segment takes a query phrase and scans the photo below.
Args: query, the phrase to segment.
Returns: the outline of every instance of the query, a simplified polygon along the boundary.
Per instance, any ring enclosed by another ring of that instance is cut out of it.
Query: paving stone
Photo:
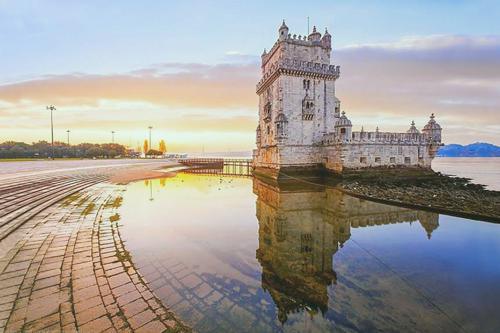
[[[79,327],[79,331],[82,333],[87,333],[85,332],[94,333],[99,333],[104,331],[112,327],[112,324],[109,318],[105,317],[101,317],[88,323],[84,325]]]
[[[76,303],[99,295],[99,290],[97,286],[91,286],[89,287],[88,287],[76,290],[73,291],[73,297]]]
[[[23,307],[23,308],[16,309],[11,312],[9,310],[9,316],[5,318],[9,318],[9,321],[15,322],[23,320],[23,322],[26,317],[27,309],[27,307]]]
[[[117,275],[113,276],[108,279],[109,284],[112,289],[130,282],[130,278],[129,277],[126,273],[124,273]]]
[[[0,289],[8,288],[8,287],[21,285],[23,281],[24,277],[22,276],[17,276],[19,277],[15,277],[7,279],[0,281]]]
[[[1,281],[15,277],[25,276],[27,270],[22,270],[20,271],[15,271],[7,273],[5,273],[5,272],[0,275],[0,281]]]
[[[125,284],[113,289],[112,291],[114,296],[117,297],[119,296],[133,291],[136,290],[136,286],[131,282],[126,284]]]
[[[59,298],[59,294],[49,295],[29,302],[27,309],[27,313],[26,320],[28,322],[47,316],[59,311],[59,304],[60,306]]]
[[[31,299],[34,299],[42,297],[48,295],[56,293],[59,291],[59,286],[57,285],[56,285],[42,289],[37,290],[32,292],[30,296]]]
[[[5,270],[3,271],[6,272],[10,272],[22,270],[27,270],[31,263],[31,260],[27,260],[29,261],[25,261],[14,263],[9,264]]]
[[[137,300],[122,307],[125,315],[129,318],[140,312],[144,311],[148,306],[148,304],[142,299],[137,299]]]
[[[4,304],[0,305],[0,311],[4,311],[8,310],[10,311],[13,307],[14,304],[12,303],[6,303],[8,304]]]
[[[97,284],[97,282],[95,276],[91,275],[83,278],[75,279],[71,282],[73,282],[73,288],[76,289],[80,289],[95,285]]]
[[[75,312],[78,313],[82,312],[85,310],[101,304],[102,304],[102,300],[100,296],[96,296],[80,302],[79,302],[75,304],[74,305]]]
[[[59,268],[61,268],[62,263],[60,262],[52,262],[54,263],[46,264],[42,264],[39,268],[39,272],[42,272],[51,270]]]
[[[103,301],[104,305],[108,305],[116,302],[115,301],[115,300],[112,295],[107,295],[103,297]]]
[[[72,323],[67,325],[66,325],[62,327],[62,333],[78,333],[77,329],[74,323]]]
[[[99,305],[85,310],[79,313],[76,313],[77,326],[81,327],[80,326],[86,323],[94,320],[106,314],[107,312],[103,305]]]
[[[34,286],[33,285],[33,290],[41,289],[55,285],[59,285],[60,283],[60,277],[58,276],[52,276],[52,277],[36,280]]]
[[[48,270],[37,274],[36,278],[39,279],[55,276],[61,275],[61,271],[58,267],[57,269]]]
[[[15,322],[9,319],[9,320],[5,329],[5,333],[8,333],[21,332],[24,325],[24,320],[15,321]]]
[[[137,329],[135,332],[138,333],[145,333],[158,332],[162,332],[167,328],[163,323],[158,320],[154,320]]]
[[[75,323],[75,318],[72,312],[68,312],[61,314],[61,325],[64,326],[74,323]]]
[[[16,299],[16,295],[14,294],[12,295],[4,296],[0,298],[0,305],[6,304],[10,304],[13,305]]]
[[[94,272],[93,268],[83,268],[85,269],[74,270],[72,271],[72,275],[74,279],[81,278],[91,276],[95,273],[92,272]]]
[[[0,289],[0,297],[6,296],[14,294],[17,294],[19,290],[19,287],[17,286],[11,286],[6,288]]]
[[[117,303],[122,307],[127,304],[139,298],[141,298],[141,294],[137,291],[135,290],[133,291],[120,296],[116,299]]]
[[[110,277],[117,274],[122,273],[126,273],[121,265],[112,269],[108,270],[105,271],[105,275],[108,277]]]
[[[55,314],[50,315],[34,321],[25,325],[25,327],[23,331],[28,332],[39,332],[46,328],[59,322],[59,313],[55,313]]]
[[[128,321],[130,325],[134,330],[146,324],[156,318],[156,317],[155,313],[151,310],[148,309],[128,319]]]

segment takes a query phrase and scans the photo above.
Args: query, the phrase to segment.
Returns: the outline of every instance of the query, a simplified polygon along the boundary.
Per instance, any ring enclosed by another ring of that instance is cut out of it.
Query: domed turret
[[[344,112],[343,110],[341,116],[335,125],[335,127],[352,127],[352,123],[351,122],[347,117],[345,114],[345,110]]]
[[[435,118],[434,113],[432,113],[429,121],[424,127],[421,132],[425,134],[434,142],[440,143],[441,141],[441,133],[442,129],[440,125],[435,121]]]
[[[411,125],[408,131],[406,132],[409,134],[418,134],[420,133],[416,127],[415,128],[415,123],[416,122],[412,121]]]
[[[346,111],[342,111],[342,114],[335,124],[335,134],[339,141],[349,141],[351,137],[352,133],[352,124],[350,120],[346,117],[345,112]]]
[[[289,29],[285,23],[285,20],[283,20],[282,24],[279,29],[279,40],[285,40],[287,38],[289,31]]]
[[[321,37],[321,33],[320,33],[316,30],[316,26],[314,26],[313,29],[312,33],[309,34],[308,39],[310,41],[320,41]]]
[[[328,28],[325,28],[325,32],[322,38],[321,37],[321,42],[324,48],[331,49],[331,40],[332,36],[329,33],[327,29]]]

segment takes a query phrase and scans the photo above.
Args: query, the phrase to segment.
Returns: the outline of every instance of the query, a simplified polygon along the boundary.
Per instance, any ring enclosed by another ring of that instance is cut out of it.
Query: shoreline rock
[[[339,186],[341,190],[348,194],[363,198],[392,204],[433,211],[462,217],[485,220],[500,223],[500,192],[488,190],[482,185],[470,183],[470,179],[464,178],[447,176],[433,172],[411,175],[402,173],[389,175],[383,173],[363,174],[351,174],[345,176]]]

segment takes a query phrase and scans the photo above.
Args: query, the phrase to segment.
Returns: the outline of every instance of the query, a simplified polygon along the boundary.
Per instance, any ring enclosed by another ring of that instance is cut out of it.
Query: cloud
[[[256,96],[254,91],[255,83],[258,79],[258,71],[255,65],[245,64],[221,64],[212,66],[200,64],[171,64],[165,63],[123,74],[106,75],[76,74],[48,76],[18,83],[0,85],[0,101],[7,103],[19,103],[24,100],[37,104],[77,105],[98,106],[100,100],[137,101],[143,101],[159,105],[165,105],[179,107],[230,108],[245,107],[256,104]]]
[[[481,133],[480,127],[489,124],[499,124],[500,113],[500,36],[477,37],[463,36],[430,36],[408,38],[392,43],[348,46],[333,52],[335,62],[341,65],[341,76],[337,86],[337,93],[356,124],[356,115],[366,119],[371,115],[383,115],[390,121],[418,118],[423,122],[430,112],[435,112],[450,138],[455,141],[470,141],[483,139],[479,137],[475,139],[465,133]],[[484,138],[498,143],[500,139],[484,131]],[[453,130],[447,131],[447,127]]]
[[[393,43],[355,45],[333,50],[333,62],[341,66],[341,77],[337,83],[337,94],[356,127],[374,128],[378,125],[383,130],[405,130],[413,118],[421,127],[433,111],[444,128],[444,137],[447,142],[465,143],[479,140],[500,143],[498,132],[500,115],[500,36],[427,36],[404,38]],[[234,51],[226,54],[225,63],[213,65],[194,63],[161,63],[124,73],[101,75],[78,73],[63,75],[49,75],[25,81],[0,85],[0,115],[3,123],[16,124],[18,131],[35,126],[42,116],[33,115],[32,124],[28,125],[30,110],[53,104],[79,115],[78,119],[63,119],[66,126],[93,126],[92,119],[100,119],[100,126],[109,126],[119,116],[122,128],[130,128],[143,121],[145,116],[165,123],[169,129],[221,132],[238,131],[249,136],[248,142],[253,142],[257,105],[255,85],[259,79],[258,56],[251,56]],[[137,108],[119,108],[128,104],[138,104]],[[16,114],[22,117],[22,122],[14,119]],[[86,111],[78,114],[77,109]],[[105,117],[106,112],[113,116]],[[115,108],[108,106],[115,103]]]

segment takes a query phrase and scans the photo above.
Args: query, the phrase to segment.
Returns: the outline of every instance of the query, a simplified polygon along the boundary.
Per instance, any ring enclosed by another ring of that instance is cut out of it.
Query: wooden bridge
[[[225,176],[252,176],[252,159],[213,158],[187,158],[185,159],[180,159],[178,163],[190,167],[182,172],[186,173],[203,174],[209,174]]]

